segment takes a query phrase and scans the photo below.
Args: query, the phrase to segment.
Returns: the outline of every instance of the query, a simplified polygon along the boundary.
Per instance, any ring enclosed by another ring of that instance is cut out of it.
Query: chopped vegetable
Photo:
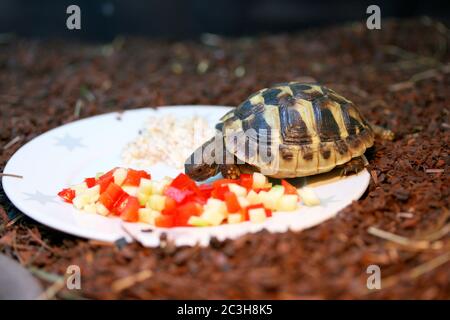
[[[279,211],[292,211],[296,209],[297,207],[298,200],[298,196],[297,195],[287,194],[285,195],[283,195],[279,200],[277,204],[276,210]]]
[[[61,190],[58,194],[65,202],[72,203],[73,199],[75,198],[76,194],[75,190],[68,188],[64,188],[66,189]]]
[[[281,185],[272,185],[262,173],[242,174],[239,179],[220,179],[210,184],[197,184],[185,174],[180,174],[174,179],[166,178],[160,181],[151,180],[151,176],[146,171],[122,168],[115,168],[104,174],[99,174],[94,178],[86,178],[83,183],[62,190],[57,194],[66,202],[71,203],[78,209],[106,216],[118,216],[126,222],[140,222],[166,228],[191,226],[195,227],[216,226],[225,223],[231,224],[247,221],[259,223],[272,216],[272,211],[294,211],[298,208],[299,194],[306,205],[313,205],[320,202],[311,189],[307,188],[297,189],[285,180],[281,180]]]
[[[297,195],[297,188],[285,180],[281,180],[281,184],[284,188],[285,195],[286,194],[293,194]]]
[[[230,224],[233,224],[238,223],[242,221],[242,215],[240,214],[229,214],[227,218],[227,222]]]
[[[117,168],[115,168],[97,178],[97,185],[100,185],[100,193],[103,193],[106,189],[110,183],[114,181],[114,177],[113,175],[116,169]]]
[[[188,222],[192,216],[200,216],[202,212],[203,211],[202,206],[195,202],[189,202],[182,205],[177,208],[178,213],[175,218],[174,224],[177,226],[189,226]]]
[[[245,197],[247,194],[247,189],[237,184],[233,183],[229,183],[228,185],[229,191],[233,192],[236,196],[240,196]]]
[[[183,202],[186,198],[192,195],[194,195],[194,192],[190,190],[186,189],[180,189],[170,186],[164,191],[164,193],[165,195],[173,199],[178,203],[179,203]]]
[[[313,206],[321,204],[319,199],[316,195],[312,188],[308,187],[304,187],[300,189],[299,188],[298,192],[303,202],[306,206]]]
[[[263,174],[256,172],[254,173],[253,174],[253,183],[252,188],[256,189],[260,188],[264,188],[266,187],[267,179]]]
[[[240,185],[248,190],[250,190],[253,186],[253,176],[250,174],[241,174],[240,177]]]
[[[102,192],[99,198],[99,201],[104,207],[110,211],[114,206],[117,201],[124,193],[124,192],[121,187],[116,184],[113,182],[111,182],[103,193]]]
[[[267,217],[266,218],[266,213],[264,208],[256,208],[248,211],[249,219],[252,222],[256,223],[260,223],[265,221]]]
[[[85,182],[87,187],[90,188],[96,185],[96,178],[90,177],[92,178],[87,178],[83,181]]]
[[[195,216],[191,216],[188,221],[188,225],[192,226],[201,227],[205,227],[209,225],[207,221],[201,217]]]
[[[122,185],[126,178],[128,173],[128,170],[124,168],[118,168],[114,171],[113,175],[114,179],[114,183],[115,183],[120,186]]]
[[[170,215],[160,215],[155,218],[155,226],[159,227],[168,228],[173,227],[174,225],[174,216]]]
[[[139,211],[140,207],[139,202],[137,198],[132,196],[128,196],[124,202],[123,201],[122,206],[119,212],[120,217],[125,221],[130,222],[137,222],[139,218]]]
[[[231,192],[226,192],[224,196],[225,201],[228,213],[235,213],[240,211],[241,207],[239,203],[238,199],[235,193]]]
[[[140,182],[142,178],[146,179],[150,179],[151,178],[149,174],[142,170],[140,170],[128,169],[126,177],[124,181],[123,180],[123,185],[128,186],[139,186]]]

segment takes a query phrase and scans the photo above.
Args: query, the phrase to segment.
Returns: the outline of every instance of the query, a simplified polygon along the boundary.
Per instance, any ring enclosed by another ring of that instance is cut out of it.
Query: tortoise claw
[[[352,174],[356,174],[363,170],[367,163],[367,159],[366,161],[365,157],[361,156],[362,157],[357,157],[352,159],[348,162],[343,165],[341,173],[341,176],[348,176]]]
[[[238,179],[241,173],[239,167],[235,164],[225,164],[220,166],[220,172],[221,172],[223,177],[229,179]]]

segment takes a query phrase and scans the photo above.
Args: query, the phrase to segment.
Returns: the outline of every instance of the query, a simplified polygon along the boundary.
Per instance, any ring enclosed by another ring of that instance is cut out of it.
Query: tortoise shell
[[[363,154],[365,150],[373,145],[374,139],[374,132],[353,103],[325,86],[294,82],[290,82],[263,89],[253,94],[236,108],[222,117],[216,128],[223,132],[226,149],[237,157],[241,161],[257,167],[262,173],[274,177],[298,177],[311,175],[329,171],[335,167]]]

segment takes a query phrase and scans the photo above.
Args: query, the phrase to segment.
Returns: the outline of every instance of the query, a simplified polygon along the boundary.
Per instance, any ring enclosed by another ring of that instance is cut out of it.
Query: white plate
[[[205,117],[212,127],[230,107],[210,106],[176,106],[154,109],[140,109],[127,111],[121,114],[120,121],[117,113],[111,113],[80,120],[51,130],[37,137],[19,149],[7,163],[4,173],[22,175],[23,179],[11,177],[3,177],[3,187],[8,197],[19,210],[40,223],[64,232],[86,238],[107,241],[115,241],[124,237],[130,240],[130,235],[147,246],[158,246],[160,233],[163,232],[178,245],[193,245],[197,243],[207,245],[212,235],[220,239],[233,238],[249,232],[256,232],[264,228],[274,232],[282,232],[288,229],[299,230],[316,225],[329,218],[335,216],[337,212],[361,196],[368,187],[370,176],[366,169],[357,175],[339,179],[322,175],[320,185],[314,187],[321,201],[321,205],[316,207],[300,206],[298,212],[288,213],[281,213],[261,224],[244,223],[214,227],[198,228],[180,228],[166,229],[154,228],[154,232],[141,232],[142,229],[149,229],[149,225],[124,223],[119,218],[109,218],[94,214],[84,213],[61,201],[56,195],[62,188],[81,182],[84,178],[117,166],[124,166],[121,162],[121,154],[123,147],[137,136],[139,130],[150,115],[173,113],[177,117],[185,117],[195,115]],[[154,179],[160,179],[165,176],[176,176],[180,171],[162,164],[147,168]]]

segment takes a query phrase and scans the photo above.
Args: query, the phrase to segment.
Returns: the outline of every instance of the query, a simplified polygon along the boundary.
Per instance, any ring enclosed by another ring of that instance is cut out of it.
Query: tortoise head
[[[217,174],[218,172],[218,164],[214,160],[213,156],[206,156],[203,152],[204,149],[209,146],[213,143],[214,138],[204,143],[201,147],[200,147],[186,160],[185,165],[185,172],[188,176],[196,181],[202,181],[207,179]]]
[[[191,178],[196,181],[202,181],[216,175],[218,171],[218,167],[216,163],[211,164],[203,163],[199,164],[191,163],[185,163],[185,173]]]

